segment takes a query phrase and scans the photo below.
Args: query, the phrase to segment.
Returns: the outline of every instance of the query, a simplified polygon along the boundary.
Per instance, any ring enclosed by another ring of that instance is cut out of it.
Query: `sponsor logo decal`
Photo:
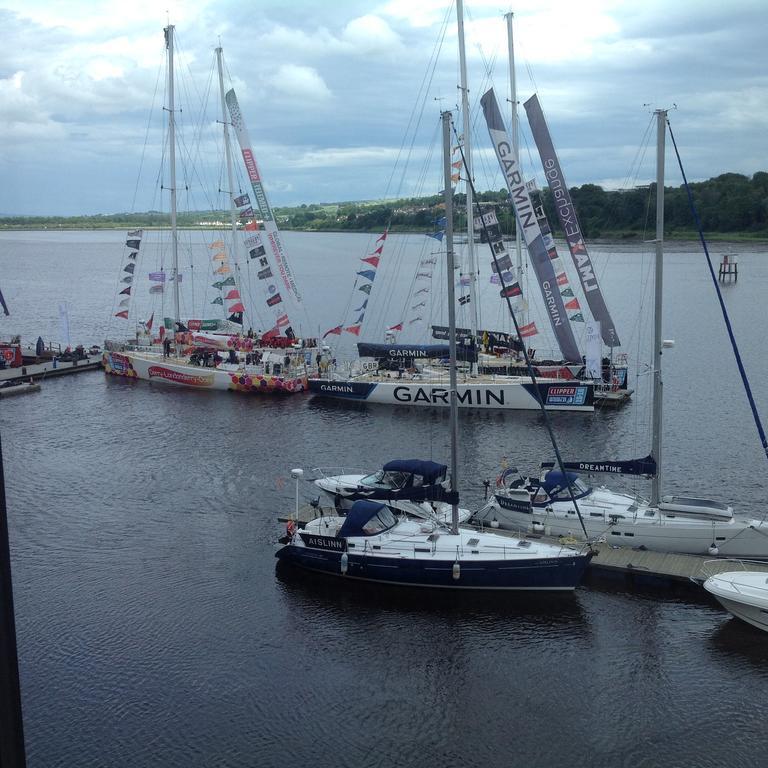
[[[148,374],[150,378],[159,378],[185,385],[199,387],[208,387],[213,385],[213,377],[204,375],[189,374],[177,371],[161,366],[150,366],[148,370]]]
[[[582,386],[572,386],[552,385],[548,387],[546,401],[546,405],[582,405],[586,403],[588,387]]]

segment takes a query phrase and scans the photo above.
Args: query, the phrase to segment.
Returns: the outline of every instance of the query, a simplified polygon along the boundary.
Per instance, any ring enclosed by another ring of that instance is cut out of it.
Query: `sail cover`
[[[560,166],[546,122],[537,97],[533,95],[524,105],[534,140],[536,144],[561,225],[586,298],[593,317],[600,322],[603,341],[609,347],[621,346],[617,332],[606,305],[583,238],[567,185]]]
[[[592,473],[627,474],[652,477],[656,475],[657,467],[656,460],[649,454],[645,458],[623,461],[612,461],[592,462],[580,461],[563,463],[564,469]],[[541,469],[547,469],[554,467],[554,462],[542,462]]]
[[[547,251],[530,196],[522,177],[519,163],[504,125],[493,89],[489,89],[481,98],[481,102],[493,146],[508,188],[519,226],[522,233],[560,351],[566,361],[571,362],[581,361],[581,357],[557,283],[556,276]]]
[[[393,360],[413,360],[440,359],[449,357],[450,351],[448,345],[387,344],[362,342],[357,344],[359,356]],[[476,346],[457,344],[457,359],[460,360],[473,362],[477,360],[477,353]]]

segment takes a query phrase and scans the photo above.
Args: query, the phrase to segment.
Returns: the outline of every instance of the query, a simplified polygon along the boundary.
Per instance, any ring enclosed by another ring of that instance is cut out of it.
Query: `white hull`
[[[449,388],[447,380],[397,378],[362,376],[349,379],[309,379],[309,389],[314,395],[359,402],[422,407],[449,407]],[[531,380],[523,377],[479,377],[458,383],[457,392],[459,407],[486,410],[539,410],[539,406]],[[584,383],[546,381],[537,383],[547,410],[594,412],[593,398],[594,394],[593,384]]]
[[[753,571],[735,571],[722,573],[707,579],[704,583],[704,588],[709,592],[734,616],[764,631],[768,631],[768,576],[765,572]]]
[[[293,393],[307,390],[307,373],[291,372],[287,376],[265,374],[259,366],[228,366],[223,364],[213,369],[190,364],[185,360],[172,357],[164,358],[161,354],[130,351],[116,352],[106,351],[103,356],[103,365],[107,374],[200,390],[234,391],[246,393]]]
[[[599,488],[576,501],[590,540],[604,538],[609,545],[633,548],[643,547],[655,552],[703,555],[712,555],[710,548],[715,544],[721,557],[768,559],[768,522],[733,518],[729,520],[705,519],[665,514],[630,496]],[[584,534],[571,502],[555,502],[547,507],[535,507],[529,512],[503,508],[495,501],[475,516],[476,521],[490,524],[495,519],[502,529],[543,532],[549,535],[584,539]]]

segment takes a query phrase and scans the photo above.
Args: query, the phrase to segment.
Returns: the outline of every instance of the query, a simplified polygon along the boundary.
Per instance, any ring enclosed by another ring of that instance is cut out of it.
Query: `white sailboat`
[[[477,271],[475,250],[476,218],[471,185],[468,181],[466,191],[466,277],[469,291],[466,300],[469,311],[470,328],[461,334],[460,358],[465,364],[460,372],[457,391],[460,408],[490,410],[538,410],[542,401],[548,410],[594,412],[595,385],[592,381],[574,380],[570,373],[564,378],[555,374],[534,383],[526,372],[478,371],[478,325]],[[388,342],[384,344],[358,344],[358,356],[372,362],[356,364],[349,369],[310,379],[309,390],[317,396],[357,402],[418,407],[449,407],[449,386],[448,375],[441,361],[448,357],[447,344],[400,344]],[[462,0],[456,3],[463,139],[462,157],[467,178],[472,178],[471,125],[469,105]]]
[[[582,537],[568,487],[574,491],[589,539],[604,537],[610,545],[645,549],[662,552],[758,559],[768,559],[768,523],[763,520],[736,518],[730,505],[702,498],[661,495],[662,415],[662,349],[670,344],[662,339],[662,302],[664,209],[664,165],[666,110],[657,110],[656,216],[656,242],[652,446],[651,456],[635,462],[574,462],[565,464],[566,473],[547,468],[539,478],[511,477],[515,472],[504,472],[492,500],[474,518],[479,522],[489,522],[510,530],[535,530],[557,535]],[[574,470],[652,475],[653,479],[650,499],[613,491],[603,486],[595,488],[584,483]]]
[[[275,555],[280,561],[306,570],[353,579],[391,585],[486,590],[572,590],[578,585],[592,554],[527,539],[461,529],[458,525],[458,417],[455,320],[453,275],[452,194],[450,182],[450,113],[443,113],[443,126],[449,307],[450,347],[451,487],[447,500],[452,507],[451,526],[447,528],[435,520],[398,519],[384,501],[357,500],[345,516],[321,516],[311,521],[300,531],[291,523],[287,541]]]
[[[288,264],[262,184],[234,91],[224,92],[222,48],[216,49],[229,194],[232,248],[237,250],[240,236],[236,222],[245,212],[237,210],[240,205],[248,205],[247,211],[255,218],[248,195],[236,197],[228,126],[232,120],[240,143],[247,173],[263,219],[270,248],[264,247],[255,221],[245,226],[249,259],[258,262],[258,276],[267,290],[266,303],[274,317],[274,325],[256,339],[243,334],[241,324],[239,333],[204,332],[200,321],[182,321],[180,317],[179,284],[182,276],[179,270],[179,242],[177,222],[176,139],[176,117],[174,99],[174,26],[165,28],[168,77],[168,156],[170,188],[171,273],[167,280],[164,272],[150,273],[150,279],[160,281],[160,292],[166,285],[172,287],[174,316],[162,345],[138,338],[129,343],[106,341],[102,360],[105,374],[131,379],[137,379],[189,388],[252,393],[289,394],[306,390],[308,376],[316,372],[316,341],[297,339],[291,327],[285,303],[289,293],[300,300],[295,279]],[[244,310],[236,275],[228,264],[223,241],[217,241],[208,247],[222,249],[211,258],[222,260],[215,272],[223,277],[214,287],[231,289],[215,301],[223,306],[225,298],[232,302],[229,307],[230,320],[238,318],[241,323]],[[138,253],[142,243],[143,231],[128,232],[127,246],[132,249],[122,282],[126,283],[116,316],[128,320]],[[286,296],[281,296],[275,275],[282,277]]]

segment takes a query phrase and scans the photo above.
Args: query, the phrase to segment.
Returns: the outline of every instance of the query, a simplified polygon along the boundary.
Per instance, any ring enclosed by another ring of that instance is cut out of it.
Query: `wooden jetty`
[[[738,280],[738,264],[736,254],[730,253],[723,255],[722,260],[719,267],[718,278],[721,282],[730,281],[732,278],[734,282]]]
[[[597,543],[592,546],[595,553],[588,570],[588,580],[600,579],[621,580],[633,585],[675,585],[686,584],[691,586],[702,583],[704,579],[703,566],[707,562],[707,576],[733,569],[733,560],[724,558],[720,561],[711,555],[697,555],[664,553],[635,548],[611,546],[607,543]],[[310,520],[316,518],[321,511],[328,516],[337,514],[330,501],[327,505],[315,507],[306,505],[299,508],[297,520],[296,512],[279,515],[278,522],[295,521],[300,529]],[[585,542],[563,537],[557,538],[531,533],[506,531],[485,526],[484,530],[490,530],[502,536],[511,536],[544,541],[548,543],[581,547]],[[768,572],[768,560],[763,564],[750,563],[750,569]]]
[[[97,357],[87,357],[83,359],[63,361],[56,359],[42,359],[38,362],[26,363],[19,367],[12,367],[0,369],[0,383],[11,381],[36,381],[54,376],[71,374],[100,369],[101,365],[101,355]]]

